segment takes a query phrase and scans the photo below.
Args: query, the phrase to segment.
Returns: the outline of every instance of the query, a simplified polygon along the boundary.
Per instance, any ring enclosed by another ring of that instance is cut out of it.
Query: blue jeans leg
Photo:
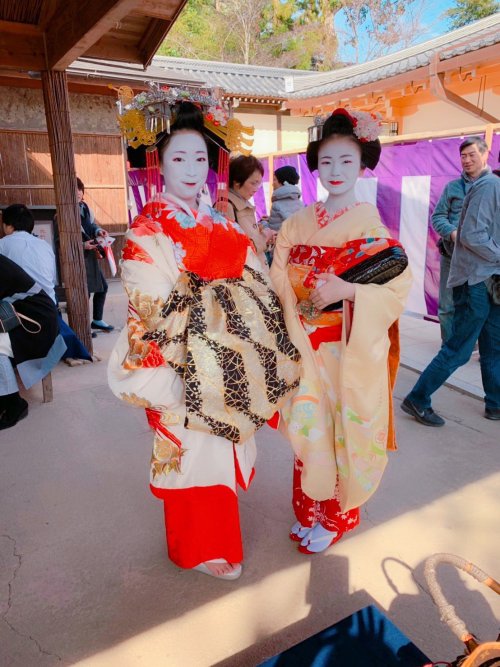
[[[488,318],[491,304],[485,283],[471,286],[466,284],[453,288],[454,303],[455,309],[452,326],[452,335],[449,340],[444,343],[438,353],[426,368],[408,396],[411,401],[421,408],[427,408],[431,406],[431,395],[440,388],[453,372],[468,361],[484,325]]]
[[[452,325],[454,310],[453,293],[453,289],[447,287],[447,283],[450,271],[451,259],[442,255],[440,257],[440,270],[439,293],[438,315],[440,323],[441,337],[443,343],[449,339],[452,333]]]
[[[479,347],[481,371],[483,386],[485,393],[485,406],[489,408],[500,409],[500,305],[492,303],[490,305],[490,312],[479,337]]]

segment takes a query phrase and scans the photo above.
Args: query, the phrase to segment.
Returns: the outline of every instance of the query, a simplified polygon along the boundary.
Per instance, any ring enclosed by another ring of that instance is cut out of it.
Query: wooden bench
[[[51,373],[48,373],[42,380],[43,402],[44,403],[52,402],[53,398],[53,389]]]

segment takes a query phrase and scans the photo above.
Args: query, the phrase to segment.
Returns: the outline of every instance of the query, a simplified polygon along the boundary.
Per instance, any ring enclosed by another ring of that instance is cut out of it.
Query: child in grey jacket
[[[277,169],[274,173],[273,184],[272,205],[268,221],[269,227],[274,231],[278,232],[284,220],[304,206],[301,200],[301,192],[297,185],[299,181],[299,175],[294,167],[290,166],[284,166]]]

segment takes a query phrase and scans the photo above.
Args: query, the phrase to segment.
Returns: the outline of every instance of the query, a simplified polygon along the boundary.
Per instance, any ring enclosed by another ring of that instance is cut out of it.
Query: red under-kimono
[[[242,230],[215,210],[202,204],[197,212],[169,195],[159,202],[149,203],[128,231],[121,264],[122,279],[129,298],[129,319],[109,361],[108,378],[112,392],[130,404],[145,408],[149,424],[155,433],[150,473],[151,491],[164,502],[169,559],[185,569],[219,557],[238,564],[243,558],[236,487],[247,489],[253,477],[256,451],[253,433],[277,408],[280,400],[297,386],[299,354],[288,340],[278,299],[261,272],[261,266]],[[268,360],[272,373],[265,373],[263,359]]]

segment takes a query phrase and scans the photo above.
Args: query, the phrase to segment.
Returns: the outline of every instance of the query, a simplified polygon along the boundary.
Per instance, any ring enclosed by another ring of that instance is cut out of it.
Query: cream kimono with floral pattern
[[[281,411],[280,428],[290,441],[296,455],[303,464],[302,489],[311,499],[324,500],[334,497],[336,488],[342,511],[361,506],[376,490],[387,462],[386,451],[390,421],[388,358],[390,343],[388,330],[401,314],[411,283],[411,274],[409,269],[385,285],[357,285],[351,329],[347,340],[346,322],[347,305],[344,301],[344,321],[341,341],[321,343],[317,351],[313,349],[297,311],[297,299],[288,278],[288,259],[291,248],[296,245],[340,246],[353,239],[390,236],[376,208],[370,204],[362,203],[348,210],[324,227],[318,224],[314,205],[301,210],[284,222],[277,239],[271,271],[271,279],[283,305],[286,324],[292,341],[302,355],[302,369],[299,390]]]

